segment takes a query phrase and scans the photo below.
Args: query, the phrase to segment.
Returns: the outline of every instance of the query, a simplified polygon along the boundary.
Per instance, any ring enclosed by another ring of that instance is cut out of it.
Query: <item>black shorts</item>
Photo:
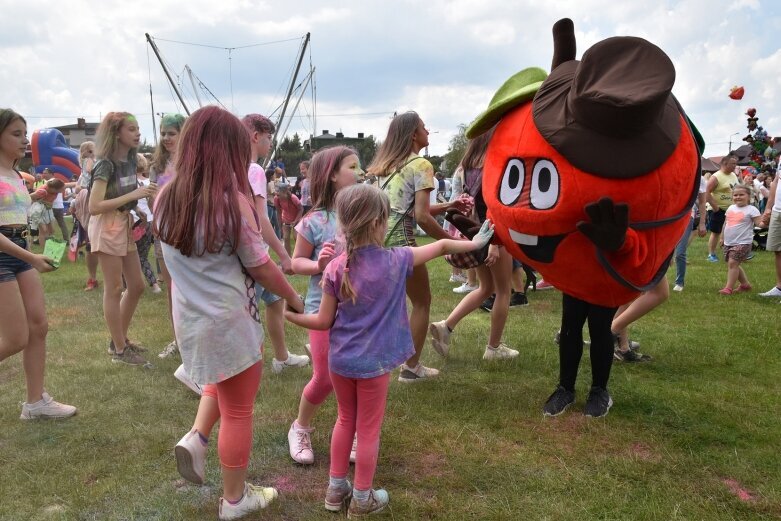
[[[725,220],[726,211],[721,209],[717,211],[708,210],[707,215],[707,229],[713,233],[719,234],[722,232]]]

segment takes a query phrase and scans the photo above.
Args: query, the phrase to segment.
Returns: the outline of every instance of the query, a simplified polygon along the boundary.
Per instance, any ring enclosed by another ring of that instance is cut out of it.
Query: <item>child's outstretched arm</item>
[[[489,242],[494,232],[494,227],[490,220],[486,220],[483,224],[479,232],[474,236],[472,240],[464,240],[442,239],[430,244],[422,246],[410,248],[413,255],[413,265],[416,266],[424,264],[433,259],[446,254],[467,252],[482,248]]]
[[[296,312],[287,307],[284,312],[285,318],[292,323],[301,327],[312,330],[325,330],[330,329],[333,324],[335,318],[337,307],[337,302],[335,297],[323,292],[319,310],[317,314],[305,314]]]

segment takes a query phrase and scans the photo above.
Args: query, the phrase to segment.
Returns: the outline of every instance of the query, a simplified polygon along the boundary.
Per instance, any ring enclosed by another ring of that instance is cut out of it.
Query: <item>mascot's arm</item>
[[[586,236],[598,248],[607,252],[609,257],[619,262],[624,267],[634,267],[642,265],[646,261],[649,254],[649,250],[646,238],[628,227],[629,217],[629,205],[622,203],[616,204],[609,198],[605,197],[594,203],[589,204],[584,208],[591,221],[581,221],[577,223],[578,230]]]

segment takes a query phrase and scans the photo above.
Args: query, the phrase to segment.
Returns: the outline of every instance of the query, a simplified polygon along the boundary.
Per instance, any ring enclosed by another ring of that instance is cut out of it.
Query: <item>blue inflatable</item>
[[[81,172],[78,151],[70,148],[61,132],[56,129],[49,128],[34,131],[31,143],[33,161],[36,173],[41,173],[47,168],[53,173],[55,177],[67,182],[71,181],[74,177],[78,177]]]

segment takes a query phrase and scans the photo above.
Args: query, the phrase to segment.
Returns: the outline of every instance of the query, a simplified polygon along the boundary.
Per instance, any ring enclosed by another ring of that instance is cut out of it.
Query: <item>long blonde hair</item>
[[[413,111],[409,111],[394,117],[390,124],[386,138],[382,143],[372,162],[367,169],[368,173],[375,176],[387,176],[402,165],[404,161],[413,153],[413,137],[421,121],[419,115]]]
[[[127,112],[109,112],[104,118],[97,130],[96,135],[96,157],[104,159],[112,160],[117,149],[119,132],[123,125],[129,121],[136,122],[136,117]],[[131,149],[129,155],[136,155],[136,149]]]
[[[339,290],[342,300],[351,299],[355,305],[357,295],[350,280],[349,266],[353,259],[356,244],[372,243],[378,226],[386,226],[390,210],[390,205],[388,197],[385,192],[372,185],[366,184],[356,184],[337,191],[335,204],[338,222],[345,239],[347,259]]]

